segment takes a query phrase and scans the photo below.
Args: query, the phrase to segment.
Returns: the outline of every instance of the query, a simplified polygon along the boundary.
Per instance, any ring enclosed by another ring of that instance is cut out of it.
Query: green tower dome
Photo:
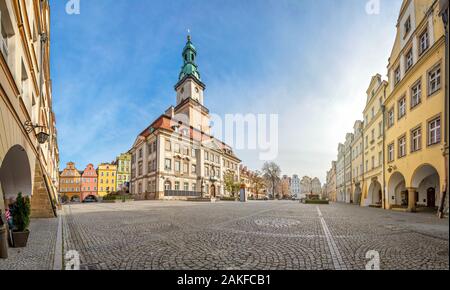
[[[179,75],[179,81],[183,79],[183,78],[187,76],[191,76],[195,77],[198,81],[201,81],[200,74],[198,70],[198,67],[195,62],[196,58],[196,49],[194,45],[192,44],[190,35],[187,38],[187,42],[183,50],[182,57],[183,55],[183,65],[181,69],[181,71]]]

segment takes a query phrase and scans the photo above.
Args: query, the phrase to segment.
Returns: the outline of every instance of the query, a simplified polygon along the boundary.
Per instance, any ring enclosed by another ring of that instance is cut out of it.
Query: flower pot
[[[23,232],[12,232],[13,246],[15,248],[21,248],[26,247],[29,235],[29,230],[27,230]]]
[[[8,257],[8,243],[7,230],[5,226],[0,226],[0,259],[7,259]]]

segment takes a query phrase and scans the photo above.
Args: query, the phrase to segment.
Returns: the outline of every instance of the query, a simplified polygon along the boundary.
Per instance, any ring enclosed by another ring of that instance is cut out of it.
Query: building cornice
[[[187,75],[180,80],[177,83],[174,87],[175,90],[179,90],[178,89],[186,80],[190,79],[194,81],[197,84],[202,87],[203,91],[204,90],[206,89],[206,85],[202,82],[196,78],[190,75]]]

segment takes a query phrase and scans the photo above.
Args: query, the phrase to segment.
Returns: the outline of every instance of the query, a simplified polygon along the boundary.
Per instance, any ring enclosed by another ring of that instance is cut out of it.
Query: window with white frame
[[[426,30],[420,35],[419,40],[419,55],[421,55],[428,49],[429,45],[429,38],[428,31]]]
[[[408,71],[413,65],[413,52],[412,47],[407,53],[406,55],[405,70],[406,71]]]
[[[388,162],[393,162],[394,160],[394,143],[392,143],[388,145]]]
[[[389,128],[393,126],[394,124],[394,108],[392,108],[388,113],[388,126]]]
[[[164,184],[164,188],[167,192],[167,190],[171,190],[171,182],[170,181],[166,181]]]
[[[417,105],[421,103],[421,83],[419,80],[411,89],[411,108],[413,108],[417,106]]]
[[[395,69],[394,76],[394,83],[395,85],[399,83],[401,79],[401,75],[400,66],[399,66]]]
[[[406,136],[402,136],[398,141],[398,152],[399,158],[406,156]]]
[[[428,73],[428,94],[430,95],[434,93],[440,89],[441,87],[441,70],[440,65],[439,65],[434,68]]]
[[[433,120],[428,123],[428,145],[430,145],[437,144],[441,142],[441,120],[439,116],[438,118],[437,118]]]
[[[421,139],[422,141],[421,127],[414,129],[411,132],[411,152],[415,152],[420,150],[421,148]]]
[[[402,97],[398,102],[398,118],[400,119],[406,115],[406,97]]]
[[[179,181],[175,181],[175,190],[180,190],[180,182]]]
[[[172,160],[168,158],[166,158],[165,161],[165,170],[171,170],[171,162]]]

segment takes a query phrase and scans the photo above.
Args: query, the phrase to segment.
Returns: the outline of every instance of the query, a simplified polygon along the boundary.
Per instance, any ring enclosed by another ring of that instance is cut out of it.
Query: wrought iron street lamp
[[[45,128],[45,126],[41,126],[34,124],[30,121],[26,121],[24,124],[25,129],[27,133],[31,133],[32,132],[36,129],[41,129]],[[43,130],[41,131],[34,136],[36,136],[39,143],[42,144],[46,143],[49,137],[49,134],[48,134]]]

